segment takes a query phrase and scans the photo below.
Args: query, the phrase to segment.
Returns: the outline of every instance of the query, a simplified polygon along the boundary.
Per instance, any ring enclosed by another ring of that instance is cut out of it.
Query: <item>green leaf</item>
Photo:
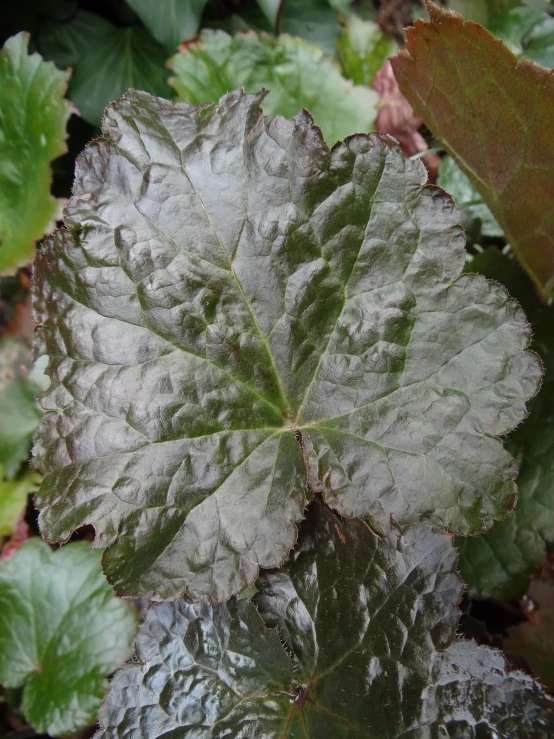
[[[41,402],[45,413],[36,436],[35,455],[45,480],[37,497],[42,532],[50,539],[66,540],[81,523],[94,524],[108,577],[120,593],[175,597],[187,590],[200,598],[221,601],[251,585],[260,567],[278,567],[294,543],[306,500],[306,484],[347,517],[368,514],[376,531],[389,531],[392,517],[402,525],[425,519],[463,534],[486,527],[514,504],[514,462],[496,437],[511,430],[525,416],[525,400],[536,392],[541,374],[537,357],[526,350],[530,330],[520,307],[498,286],[477,275],[458,277],[465,261],[464,239],[452,201],[437,188],[425,187],[427,173],[422,163],[407,161],[394,141],[378,134],[353,136],[330,151],[306,112],[291,120],[261,115],[261,98],[235,91],[209,107],[175,104],[134,91],[108,110],[102,139],[91,144],[79,159],[73,197],[66,212],[67,231],[55,232],[36,261],[34,285],[39,353],[49,355],[52,386]]]
[[[70,104],[64,99],[69,73],[61,73],[51,64],[45,63],[38,54],[28,54],[29,34],[21,33],[7,40],[0,54],[0,273],[11,271],[32,261],[34,254],[34,243],[52,228],[60,210],[60,202],[50,195],[51,175],[50,162],[66,150],[66,124],[71,112]]]
[[[99,553],[88,549],[87,543],[79,542],[55,551],[36,537],[26,542],[10,557],[0,564],[0,682],[7,688],[23,687],[22,709],[26,718],[37,731],[59,736],[94,722],[105,690],[105,676],[127,659],[136,627],[136,616],[131,606],[115,598],[101,573]]]
[[[182,41],[192,38],[197,32],[199,28],[203,11],[208,0],[158,0],[154,2],[150,0],[125,0],[130,7],[136,12],[146,27],[157,41],[161,43],[168,53],[173,53]]]
[[[479,218],[481,225],[481,232],[484,236],[493,237],[503,237],[504,233],[478,191],[473,185],[470,180],[458,166],[453,158],[445,155],[440,162],[437,183],[452,196],[457,205],[473,218]]]
[[[540,393],[529,404],[530,415],[520,427],[510,435],[506,445],[517,461],[519,469],[518,483],[519,495],[517,507],[510,517],[494,525],[491,531],[482,536],[458,540],[461,573],[473,597],[520,598],[527,589],[531,575],[537,570],[545,556],[547,545],[554,544],[554,436],[552,432],[554,421],[554,381],[551,374],[554,369],[554,337],[551,329],[554,324],[554,308],[540,308],[537,304],[529,315],[534,332],[534,348],[540,355],[545,365],[546,373]],[[508,286],[523,281],[524,275],[520,274],[516,262],[494,250],[487,250],[470,263],[469,270],[479,272]],[[524,294],[525,303],[529,304],[529,298]]]
[[[15,479],[10,480],[4,479],[4,468],[0,463],[0,538],[11,536],[20,514],[27,504],[28,495],[37,491],[41,481],[41,476],[37,473],[29,471],[24,472]]]
[[[252,32],[231,36],[222,31],[202,31],[198,44],[190,44],[170,61],[176,74],[170,81],[177,91],[179,100],[190,103],[202,103],[216,101],[229,90],[240,87],[251,93],[256,92],[262,87],[271,90],[264,107],[267,113],[293,117],[304,108],[310,111],[329,145],[357,131],[369,131],[375,122],[378,95],[374,91],[354,85],[343,77],[336,62],[318,48],[298,39],[283,34],[276,40],[265,34],[258,35]]]
[[[275,31],[277,27],[277,23],[279,14],[279,10],[282,4],[284,4],[284,0],[256,0],[257,4],[270,24],[271,28]]]
[[[29,460],[32,437],[42,414],[36,401],[36,395],[48,386],[47,382],[31,369],[31,353],[30,348],[24,339],[9,338],[0,340],[0,463],[4,468],[4,473],[9,480],[14,477],[23,463]]]
[[[389,56],[397,51],[397,46],[392,37],[384,35],[378,24],[371,21],[365,21],[356,16],[352,15],[344,27],[340,37],[337,41],[338,52],[345,76],[353,80],[355,84],[371,86],[376,73],[383,65]]]
[[[338,12],[337,5],[344,6],[344,2],[329,0],[285,0],[280,22],[280,32],[300,37],[320,47],[330,54],[334,54],[336,50],[336,40],[340,34],[341,28],[338,18]]]
[[[471,736],[466,729],[497,729],[510,738],[527,736],[525,719],[532,720],[535,731],[554,729],[554,704],[534,682],[520,673],[508,674],[501,654],[463,641],[443,651],[454,636],[458,615],[456,604],[461,594],[461,584],[454,571],[455,553],[449,536],[435,534],[430,527],[411,527],[402,535],[395,531],[382,541],[361,521],[341,522],[319,503],[313,503],[303,524],[298,547],[283,570],[264,573],[257,584],[262,590],[254,599],[267,625],[278,627],[278,632],[265,628],[254,606],[247,600],[209,607],[182,600],[152,607],[135,643],[140,664],[129,664],[116,674],[100,714],[101,731],[96,739],[155,739],[159,737],[213,739],[228,737],[307,737],[330,739]],[[279,645],[278,633],[290,656]]]
[[[487,27],[502,19],[514,8],[521,5],[522,0],[448,0],[448,6],[455,11],[459,13],[466,19],[475,21]]]
[[[477,189],[504,232],[508,242],[544,296],[554,295],[554,214],[551,207],[554,196],[554,139],[545,133],[554,129],[554,77],[550,71],[527,60],[522,62],[482,27],[472,22],[465,22],[458,14],[440,8],[427,0],[432,22],[415,21],[415,27],[407,31],[407,48],[391,60],[400,89],[416,113],[444,145]]]
[[[69,96],[85,119],[94,125],[98,125],[109,102],[121,97],[129,88],[136,88],[167,97],[171,97],[171,90],[167,84],[168,72],[165,68],[166,52],[150,35],[145,29],[137,27],[117,27],[102,17],[86,11],[79,11],[68,23],[43,23],[38,36],[39,47],[45,58],[52,59],[59,68],[72,67],[73,73],[69,89]]]
[[[491,32],[502,40],[519,59],[530,59],[546,67],[554,67],[554,19],[548,13],[540,12],[528,7],[513,9],[500,18],[490,28]]]

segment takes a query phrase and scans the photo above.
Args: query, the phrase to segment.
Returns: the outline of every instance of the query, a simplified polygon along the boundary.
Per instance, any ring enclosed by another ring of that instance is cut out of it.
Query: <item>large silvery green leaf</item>
[[[232,89],[242,87],[251,94],[262,88],[271,90],[263,106],[266,113],[292,117],[305,108],[314,116],[315,123],[321,127],[325,139],[330,145],[350,134],[372,130],[377,112],[378,94],[371,90],[354,84],[343,77],[337,62],[320,49],[298,38],[282,35],[275,39],[266,34],[247,33],[231,36],[224,32],[205,30],[197,42],[189,44],[170,61],[176,74],[170,81],[177,91],[179,100],[190,103],[213,102]]]
[[[14,477],[23,463],[29,461],[32,437],[42,414],[36,401],[36,395],[48,387],[48,379],[41,373],[34,372],[32,368],[30,347],[24,339],[18,338],[0,339],[0,463],[4,468],[4,474],[9,478]]]
[[[11,271],[32,261],[35,243],[53,226],[60,209],[60,202],[50,195],[51,173],[50,162],[65,151],[66,124],[71,112],[70,104],[64,98],[69,74],[58,71],[53,64],[45,63],[38,54],[28,54],[28,34],[21,33],[7,40],[0,54],[0,273]]]
[[[395,531],[382,541],[361,521],[342,522],[319,503],[313,504],[301,529],[299,545],[283,570],[264,573],[256,585],[261,589],[254,599],[266,624],[279,630],[266,629],[253,604],[245,600],[214,606],[192,604],[185,600],[153,606],[147,615],[136,642],[138,661],[117,672],[99,716],[103,728],[96,739],[156,739],[160,737],[207,739],[239,738],[244,739],[377,739],[476,736],[462,731],[479,727],[479,736],[494,737],[494,728],[511,737],[526,737],[526,721],[532,721],[536,738],[554,728],[554,704],[530,678],[519,673],[508,675],[501,654],[463,641],[447,648],[456,628],[461,584],[454,571],[455,551],[449,536],[434,534],[429,526],[411,527],[402,535]]]
[[[104,125],[104,138],[91,144],[79,159],[73,195],[65,215],[67,230],[55,232],[36,261],[34,294],[39,352],[49,355],[52,386],[40,401],[45,412],[35,438],[36,464],[45,477],[37,499],[42,533],[51,540],[66,540],[85,521],[95,526],[106,575],[120,593],[172,598],[186,591],[208,600],[222,600],[252,584],[261,567],[278,567],[293,545],[305,505],[307,485],[346,516],[368,515],[376,531],[424,519],[463,534],[488,526],[514,503],[514,461],[496,437],[508,431],[525,416],[525,400],[537,391],[540,373],[538,357],[526,350],[530,332],[523,313],[502,288],[477,275],[459,276],[465,257],[463,235],[452,200],[426,183],[425,166],[405,159],[395,141],[375,134],[355,136],[329,151],[306,112],[291,120],[261,115],[260,98],[235,91],[213,106],[178,105],[135,91],[109,109]]]
[[[154,38],[162,44],[169,54],[175,51],[180,42],[192,38],[197,32],[200,25],[202,13],[208,0],[158,0],[154,2],[150,0],[126,0],[127,4],[137,13]]]
[[[167,55],[163,47],[155,41],[145,29],[138,27],[117,27],[102,17],[87,11],[79,11],[72,19],[64,23],[54,22],[42,23],[38,37],[39,47],[45,58],[53,60],[59,68],[71,67],[73,72],[69,89],[69,97],[86,120],[94,125],[98,125],[106,107],[110,102],[120,97],[130,88],[142,89],[154,94],[170,97],[172,92],[167,84],[168,72],[165,66]]]
[[[554,412],[554,333],[554,309],[536,305],[528,313],[533,329],[533,347],[542,358],[546,371],[540,392],[529,404],[530,415],[508,438],[506,445],[515,458],[519,468],[518,484],[519,496],[516,510],[506,519],[497,523],[483,536],[458,540],[461,573],[471,593],[476,597],[496,597],[514,599],[521,597],[526,591],[531,576],[538,569],[546,554],[547,547],[554,544]],[[469,269],[480,272],[508,286],[524,284],[524,276],[515,261],[492,250],[487,250],[469,265]],[[529,305],[529,296],[522,294],[520,300]]]
[[[106,687],[106,676],[128,658],[136,626],[136,616],[131,606],[115,598],[101,571],[98,553],[89,550],[86,542],[73,543],[55,552],[39,539],[31,539],[0,564],[0,683],[9,688],[23,687],[22,711],[36,730],[60,737],[94,721]]]

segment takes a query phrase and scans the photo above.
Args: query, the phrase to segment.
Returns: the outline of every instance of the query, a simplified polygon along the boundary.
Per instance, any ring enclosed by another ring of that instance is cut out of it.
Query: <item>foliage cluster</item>
[[[417,739],[429,737],[544,738],[554,735],[554,578],[549,553],[554,547],[554,306],[554,9],[544,0],[453,0],[449,3],[329,0],[24,0],[6,14],[0,56],[0,659],[0,731],[17,736],[85,737],[104,739],[311,737]]]

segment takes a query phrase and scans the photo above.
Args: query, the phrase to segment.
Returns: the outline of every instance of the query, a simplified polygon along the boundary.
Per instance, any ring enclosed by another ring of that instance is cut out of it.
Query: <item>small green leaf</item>
[[[167,97],[171,97],[171,90],[167,84],[168,71],[164,68],[167,56],[162,46],[155,41],[145,29],[137,27],[118,28],[102,17],[86,11],[80,11],[67,23],[43,23],[39,33],[39,47],[45,58],[53,60],[59,68],[72,67],[73,73],[69,89],[69,96],[85,119],[94,125],[98,125],[106,107],[110,102],[120,97],[130,88],[136,88]]]
[[[162,44],[168,53],[173,53],[182,41],[192,38],[197,32],[199,28],[203,11],[208,0],[155,0],[125,0],[130,7],[136,12],[146,27],[157,41]]]
[[[343,77],[335,60],[301,39],[282,35],[276,40],[265,34],[256,35],[252,32],[231,36],[222,31],[208,31],[202,33],[198,43],[190,44],[170,61],[176,74],[170,81],[177,91],[179,100],[190,103],[203,103],[216,101],[229,90],[240,87],[251,93],[263,87],[271,91],[264,105],[267,113],[292,117],[305,108],[314,116],[315,123],[320,126],[327,142],[331,144],[355,132],[371,130],[375,119],[378,96],[374,91],[354,85]]]
[[[389,56],[397,51],[397,46],[394,40],[383,33],[377,23],[362,20],[353,14],[344,27],[340,37],[337,41],[338,52],[345,76],[353,80],[355,84],[371,86],[376,73],[383,65]]]
[[[440,162],[437,183],[451,195],[458,206],[469,213],[471,217],[480,219],[481,225],[481,232],[484,236],[493,237],[503,237],[504,233],[478,191],[473,185],[469,179],[458,166],[453,158],[449,156],[444,156]]]
[[[515,7],[521,5],[522,0],[448,0],[448,7],[459,13],[466,19],[475,21],[487,27],[506,16]]]
[[[343,11],[345,3],[341,0],[285,0],[281,17],[280,26],[281,33],[285,33],[302,38],[332,54],[336,52],[336,40],[339,35],[341,28],[338,18],[338,5]]]
[[[50,162],[66,150],[66,124],[71,112],[70,104],[64,98],[70,73],[59,72],[53,64],[45,63],[38,54],[28,54],[29,34],[21,33],[7,40],[0,54],[0,273],[11,271],[32,261],[35,242],[51,229],[60,211],[60,202],[50,195],[51,175]]]
[[[554,309],[541,307],[535,301],[535,308],[528,313],[534,332],[533,346],[544,362],[546,373],[540,393],[529,404],[530,415],[520,427],[513,432],[507,440],[506,447],[514,456],[519,468],[518,484],[519,496],[516,509],[508,518],[495,524],[491,531],[481,536],[458,540],[461,573],[473,597],[519,598],[525,593],[531,576],[543,561],[548,545],[554,544],[554,419],[554,337],[552,329],[554,322]],[[479,272],[510,287],[519,283],[522,294],[520,300],[529,306],[530,300],[524,289],[525,277],[515,261],[491,249],[476,257],[468,266],[468,270]]]
[[[41,479],[40,474],[29,471],[24,472],[16,478],[11,480],[5,479],[3,465],[0,463],[0,538],[10,536],[13,532],[15,525],[20,514],[27,504],[28,495],[37,491],[40,485]]]
[[[59,736],[94,722],[106,685],[105,676],[129,657],[130,646],[136,627],[136,616],[131,606],[115,598],[101,573],[99,552],[89,550],[85,542],[74,543],[55,552],[40,539],[30,539],[0,565],[0,683],[9,688],[23,687],[22,709],[26,718],[37,731]]]
[[[291,121],[261,114],[261,98],[236,91],[209,106],[175,104],[134,91],[109,109],[104,125],[104,138],[92,143],[79,159],[73,197],[65,214],[68,230],[55,232],[36,261],[34,287],[40,352],[49,355],[52,386],[40,402],[46,411],[36,435],[35,454],[44,478],[38,498],[41,529],[49,539],[66,540],[79,524],[92,523],[103,548],[105,573],[120,593],[170,598],[187,591],[203,599],[222,601],[252,585],[259,567],[278,567],[293,545],[309,487],[345,516],[369,515],[374,529],[387,533],[393,519],[403,525],[424,519],[463,534],[485,528],[514,504],[514,462],[497,437],[510,431],[525,416],[525,401],[539,388],[539,359],[527,350],[529,327],[521,309],[502,288],[477,275],[459,276],[465,262],[464,238],[452,200],[437,188],[425,187],[427,173],[422,163],[408,161],[389,136],[355,135],[329,151],[306,112]]]
[[[317,502],[313,502],[303,523],[298,547],[283,570],[264,573],[257,584],[261,591],[253,598],[268,626],[278,628],[266,630],[252,603],[243,600],[210,607],[179,601],[151,607],[135,643],[140,664],[129,664],[116,674],[99,716],[103,728],[95,739],[157,739],[162,737],[208,739],[238,738],[389,739],[424,737],[495,736],[494,729],[513,739],[525,737],[530,720],[538,738],[554,728],[554,704],[537,683],[521,673],[508,673],[501,653],[463,641],[448,645],[456,632],[461,583],[454,571],[455,553],[450,536],[436,534],[427,526],[409,528],[401,535],[395,530],[381,541],[361,520],[342,522]],[[288,653],[279,645],[278,633]]]
[[[35,397],[48,386],[48,380],[38,374],[33,374],[30,348],[24,339],[8,338],[0,340],[0,463],[4,468],[4,473],[9,480],[14,477],[23,463],[29,460],[32,437],[42,414]]]
[[[284,0],[256,0],[257,4],[267,19],[273,31],[276,31],[280,6],[284,3]]]

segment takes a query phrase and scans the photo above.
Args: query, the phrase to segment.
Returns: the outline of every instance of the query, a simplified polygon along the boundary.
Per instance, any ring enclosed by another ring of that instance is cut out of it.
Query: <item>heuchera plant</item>
[[[79,159],[73,196],[65,213],[65,226],[46,241],[35,266],[36,349],[49,356],[50,386],[40,401],[45,412],[35,438],[35,461],[45,478],[37,499],[43,536],[63,542],[83,523],[94,525],[105,573],[119,594],[174,601],[152,606],[136,642],[140,662],[125,667],[115,679],[101,715],[102,737],[453,737],[536,736],[554,731],[553,703],[540,686],[521,673],[510,673],[498,652],[454,639],[461,588],[450,531],[462,535],[483,531],[512,508],[516,495],[515,464],[498,439],[525,418],[525,402],[537,392],[541,374],[539,358],[527,349],[531,332],[522,310],[503,288],[477,274],[463,275],[464,239],[456,206],[440,188],[427,186],[424,165],[406,159],[392,138],[357,134],[329,149],[306,111],[291,120],[262,114],[262,94],[248,95],[239,89],[212,105],[177,104],[134,91],[107,109],[102,138],[90,144]],[[253,601],[239,594],[256,583]]]

